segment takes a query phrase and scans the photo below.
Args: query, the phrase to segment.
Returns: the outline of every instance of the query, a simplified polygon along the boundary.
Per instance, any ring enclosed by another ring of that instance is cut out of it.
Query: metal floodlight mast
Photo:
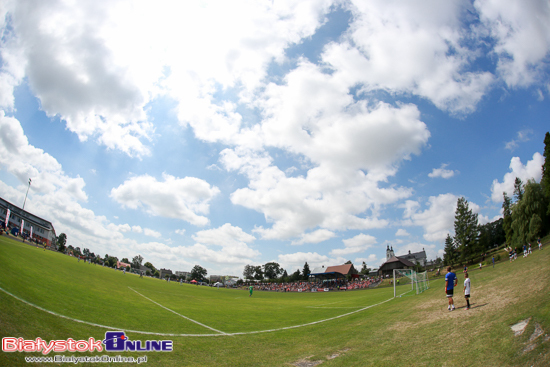
[[[30,177],[28,183],[28,188],[26,194],[24,202],[22,209],[24,210],[25,205],[27,197],[31,184],[32,181]]]

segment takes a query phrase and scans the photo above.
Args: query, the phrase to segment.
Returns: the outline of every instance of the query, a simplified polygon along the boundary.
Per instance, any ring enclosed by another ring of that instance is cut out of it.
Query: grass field
[[[459,291],[455,301],[457,311],[447,312],[442,279],[431,281],[429,291],[417,296],[393,298],[393,288],[385,287],[370,290],[320,293],[287,293],[255,292],[251,298],[246,291],[188,285],[137,276],[81,262],[71,257],[23,244],[5,236],[0,236],[0,336],[50,340],[102,338],[107,330],[124,330],[131,340],[174,340],[173,352],[125,352],[120,356],[147,357],[147,366],[311,366],[316,364],[327,366],[550,366],[550,287],[550,246],[525,258],[470,272],[472,283],[472,310],[464,310],[465,301],[461,295],[463,276],[459,270]],[[0,352],[0,366],[28,365],[24,357],[41,355],[40,353]],[[510,327],[518,322],[531,318],[523,335],[515,336]],[[65,352],[65,356],[119,355],[117,353]],[[540,336],[530,341],[535,329],[543,331]],[[400,293],[408,291],[411,285],[398,287]]]

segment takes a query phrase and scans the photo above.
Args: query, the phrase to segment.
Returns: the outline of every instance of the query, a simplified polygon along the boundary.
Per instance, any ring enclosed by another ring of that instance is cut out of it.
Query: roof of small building
[[[326,271],[324,272],[329,273],[334,272],[339,273],[345,275],[355,272],[356,273],[355,269],[352,264],[342,264],[344,265],[332,266],[327,267]]]
[[[379,267],[381,268],[386,264],[394,262],[400,262],[406,266],[415,266],[415,264],[414,264],[408,260],[407,259],[395,256],[393,256],[383,264]]]

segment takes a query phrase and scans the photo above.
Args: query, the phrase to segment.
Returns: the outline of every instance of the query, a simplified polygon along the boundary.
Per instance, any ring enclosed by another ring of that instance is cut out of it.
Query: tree
[[[453,239],[451,237],[449,233],[446,238],[445,243],[443,261],[444,265],[448,266],[454,264],[454,263],[456,259],[456,251]]]
[[[478,215],[469,208],[468,202],[463,196],[457,200],[457,207],[455,213],[455,220],[454,225],[455,233],[454,240],[456,247],[460,254],[460,262],[467,262],[474,253],[478,244],[479,233],[478,220]]]
[[[151,269],[151,273],[154,274],[157,269],[154,267],[152,263],[148,262],[147,262],[143,265],[146,267],[150,269]]]
[[[262,266],[255,266],[254,269],[254,279],[257,280],[262,280],[264,278],[263,269],[262,271]]]
[[[136,255],[138,256],[133,257],[132,262],[132,266],[136,269],[140,269],[143,259],[144,258],[140,255]]]
[[[503,211],[503,226],[505,234],[506,243],[511,244],[513,240],[512,217],[512,213],[511,209],[512,203],[510,198],[508,197],[506,192],[504,192],[503,195],[504,200],[502,205]]]
[[[204,281],[205,278],[207,274],[207,270],[202,267],[199,265],[195,265],[191,271],[191,278],[194,279],[198,281]]]
[[[66,243],[67,238],[65,233],[61,233],[57,238],[56,240],[58,248],[58,251],[63,252],[65,251]]]
[[[524,191],[523,184],[520,178],[516,177],[515,179],[514,186],[514,193],[516,200],[516,202],[521,200],[523,197]]]
[[[104,259],[105,263],[108,267],[116,267],[116,266],[118,259],[119,258],[113,257],[106,255],[106,258]]]
[[[294,282],[292,281],[297,281],[301,279],[301,274],[299,269],[298,269],[289,277],[289,281]]]
[[[533,227],[533,231],[537,230],[537,224],[540,218],[541,227],[538,229],[539,233],[546,233],[547,227],[547,217],[546,213],[548,205],[547,199],[543,193],[541,184],[530,179],[524,187],[525,191],[521,200],[515,203],[512,208],[512,227],[514,231],[514,246],[521,246],[536,239],[530,229],[531,221],[536,213],[539,219],[534,218]]]
[[[121,261],[121,262],[125,263],[129,263],[131,262],[127,259],[129,258],[123,258]]]
[[[493,248],[495,244],[501,244],[506,242],[503,226],[504,219],[500,218],[498,220],[479,226],[480,231],[479,242],[479,248],[482,252]]]
[[[268,262],[263,266],[264,270],[263,269],[266,278],[269,279],[274,279],[278,277],[282,272],[282,269],[278,263],[274,262]]]
[[[253,279],[254,277],[254,266],[250,265],[245,265],[243,272],[243,277],[246,279]]]
[[[364,275],[368,275],[370,271],[370,268],[368,268],[366,263],[363,260],[362,265],[362,267],[360,273]]]
[[[281,277],[282,281],[286,282],[286,280],[287,282],[289,277],[287,272],[288,271],[284,270]]]
[[[540,217],[535,212],[532,217],[530,221],[529,228],[529,235],[530,241],[533,241],[540,236],[541,231],[542,227],[542,221]]]
[[[309,266],[307,262],[305,262],[302,273],[302,277],[304,280],[308,280],[311,272]]]

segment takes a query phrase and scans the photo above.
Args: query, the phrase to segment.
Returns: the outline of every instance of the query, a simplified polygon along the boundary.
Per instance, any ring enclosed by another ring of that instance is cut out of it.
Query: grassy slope
[[[537,339],[537,348],[527,353],[521,353],[537,321],[547,333],[550,329],[549,263],[550,247],[525,259],[521,258],[512,263],[502,262],[495,267],[471,271],[473,309],[463,310],[464,298],[455,297],[458,310],[447,312],[442,279],[431,282],[431,289],[419,296],[403,297],[345,317],[300,328],[257,334],[211,337],[153,337],[127,332],[133,340],[174,339],[174,351],[170,353],[149,353],[148,365],[179,366],[274,366],[289,365],[304,358],[323,361],[323,366],[365,366],[426,365],[461,366],[468,365],[499,366],[548,365],[550,361],[549,342],[542,342],[544,336]],[[181,314],[224,332],[242,332],[272,329],[322,320],[386,300],[394,294],[391,288],[375,290],[321,294],[311,294],[256,292],[250,299],[247,292],[176,284],[127,274],[77,261],[73,258],[18,243],[2,236],[0,240],[0,287],[32,303],[70,317],[127,330],[142,330],[169,333],[185,333],[210,334],[214,332],[163,309],[129,289],[130,287],[161,304]],[[41,311],[0,292],[0,336],[52,339],[103,337],[105,329],[69,321]],[[25,365],[23,353],[0,353],[0,365]],[[533,318],[524,335],[514,338],[510,325],[529,317]],[[137,357],[143,354],[133,352],[126,355]],[[464,280],[459,272],[459,284]]]

